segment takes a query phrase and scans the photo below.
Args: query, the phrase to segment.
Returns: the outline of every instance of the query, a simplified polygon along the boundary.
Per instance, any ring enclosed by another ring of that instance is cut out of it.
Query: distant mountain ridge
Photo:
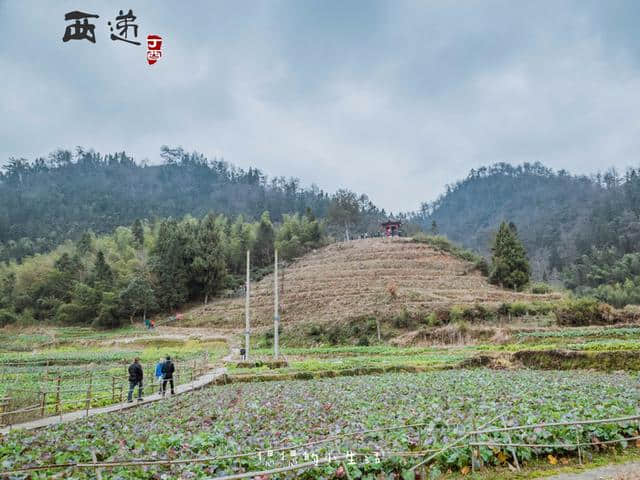
[[[528,251],[534,274],[538,278],[557,276],[558,272],[593,248],[614,247],[622,253],[628,253],[640,249],[640,173],[631,167],[622,177],[614,170],[591,176],[573,176],[563,170],[556,172],[538,163],[515,166],[501,163],[471,171],[465,179],[447,187],[447,191],[433,203],[423,205],[416,218],[424,229],[429,230],[434,220],[439,231],[458,243],[488,255],[492,236],[502,220],[514,222]]]
[[[119,226],[130,225],[138,218],[182,217],[186,214],[201,217],[210,211],[230,216],[241,214],[250,219],[257,219],[265,211],[269,211],[273,220],[279,221],[284,213],[304,213],[308,208],[318,217],[325,216],[330,200],[329,195],[315,186],[302,188],[298,179],[279,177],[268,179],[258,168],[240,169],[222,160],[209,160],[199,153],[188,153],[180,148],[163,147],[161,153],[164,163],[157,165],[138,164],[124,152],[106,155],[78,148],[76,152],[56,151],[46,159],[39,158],[32,162],[22,159],[12,159],[0,172],[0,244],[10,242],[23,242],[26,255],[56,246],[68,238],[76,238],[83,232],[90,229],[97,233],[109,233]],[[21,251],[20,245],[12,244],[13,250]]]

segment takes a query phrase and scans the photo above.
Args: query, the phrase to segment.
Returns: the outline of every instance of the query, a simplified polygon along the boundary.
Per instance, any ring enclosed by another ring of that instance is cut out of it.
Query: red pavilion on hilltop
[[[388,237],[400,236],[400,230],[401,222],[398,220],[393,220],[391,219],[381,224],[382,230],[384,235]]]

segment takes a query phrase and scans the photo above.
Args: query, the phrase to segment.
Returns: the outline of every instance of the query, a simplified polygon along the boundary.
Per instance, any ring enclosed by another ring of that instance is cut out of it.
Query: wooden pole
[[[578,453],[579,464],[581,465],[583,464],[582,459],[582,453],[580,445],[580,437],[579,428],[580,427],[576,428],[576,441]]]
[[[471,458],[471,462],[472,472],[476,473],[475,472],[478,454],[478,447],[473,447],[472,450]],[[476,425],[475,414],[473,414],[472,421],[472,426],[474,431],[476,431],[477,430]],[[471,440],[475,442],[476,438],[476,437],[475,433],[471,438]]]
[[[116,402],[115,401],[115,378],[116,377],[112,376],[112,403]]]
[[[97,480],[102,480],[102,469],[98,468],[97,467],[96,472]],[[91,451],[92,459],[94,463],[98,463],[96,454],[95,449],[92,449]]]
[[[87,389],[86,410],[86,416],[89,416],[89,410],[91,405],[92,377],[93,373],[90,373],[88,389]]]
[[[44,417],[46,400],[46,391],[41,391],[41,417]]]
[[[60,397],[61,379],[59,375],[57,379],[56,396],[56,413],[62,415],[61,405],[60,401],[61,401]]]
[[[279,319],[280,321],[279,312],[279,303],[278,280],[278,252],[276,248],[275,250],[274,275],[274,357],[277,361],[279,354]]]
[[[245,359],[249,359],[250,335],[250,314],[249,310],[250,296],[250,252],[251,251],[247,250],[246,265],[246,287],[245,310]]]
[[[520,471],[520,467],[515,448],[511,447],[510,451],[513,457],[515,466],[518,471]],[[512,443],[512,440],[510,434],[507,434],[507,439],[508,443]],[[504,426],[507,427],[507,424],[505,419],[503,416],[502,421]]]

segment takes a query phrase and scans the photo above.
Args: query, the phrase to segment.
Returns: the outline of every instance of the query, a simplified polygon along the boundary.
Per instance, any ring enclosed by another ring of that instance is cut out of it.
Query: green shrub
[[[20,313],[18,319],[18,324],[21,326],[25,327],[34,325],[36,322],[33,312],[33,310],[29,308],[27,308]]]
[[[403,329],[411,327],[413,324],[413,320],[410,313],[405,307],[399,315],[395,316],[393,320],[393,324],[396,328]]]
[[[543,282],[539,282],[532,284],[530,288],[531,293],[536,294],[547,294],[552,292],[553,291],[551,286]]]
[[[425,318],[426,320],[426,324],[433,327],[442,325],[441,321],[438,315],[434,312],[432,312]]]
[[[449,321],[450,323],[463,321],[464,317],[465,310],[463,307],[459,306],[453,306],[449,311]]]
[[[513,316],[517,317],[526,315],[529,311],[529,305],[523,302],[514,302],[509,305],[509,312]]]
[[[55,316],[56,322],[67,325],[84,323],[92,321],[92,318],[85,315],[85,310],[81,306],[74,303],[65,303],[58,306]]]
[[[530,309],[530,313],[538,315],[546,315],[554,311],[555,304],[551,302],[545,302],[535,301],[530,305],[531,311]]]
[[[482,305],[477,304],[477,305],[465,307],[462,310],[462,318],[466,321],[470,322],[479,321],[485,321],[493,318],[494,314]],[[453,316],[457,318],[457,311],[455,306],[454,309]]]
[[[14,324],[18,321],[18,317],[12,312],[6,309],[0,309],[0,327],[3,327],[10,324]]]
[[[485,258],[481,258],[479,259],[478,259],[474,262],[476,267],[484,276],[488,276],[490,268],[489,264]]]
[[[327,338],[330,344],[333,345],[337,345],[340,341],[340,333],[338,328],[334,326],[328,333]]]
[[[555,313],[558,325],[567,326],[579,326],[611,323],[611,307],[605,304],[601,304],[597,299],[590,298],[575,299],[567,300],[556,306]]]
[[[309,336],[314,337],[320,337],[324,335],[325,333],[324,327],[322,325],[314,324],[312,324],[308,332]]]
[[[507,303],[503,303],[498,307],[497,312],[498,314],[504,316],[508,315],[510,311],[510,305]]]
[[[366,336],[361,336],[358,341],[357,345],[360,346],[369,346],[370,343],[368,337]]]

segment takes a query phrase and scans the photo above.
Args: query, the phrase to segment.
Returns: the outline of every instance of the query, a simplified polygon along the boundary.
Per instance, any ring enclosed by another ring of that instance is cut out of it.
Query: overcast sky
[[[329,191],[344,187],[368,194],[376,204],[395,211],[416,209],[422,201],[432,201],[448,184],[466,175],[471,168],[502,161],[512,163],[539,161],[553,168],[582,173],[637,164],[640,141],[640,1],[424,1],[420,2],[335,0],[249,1],[61,1],[0,0],[0,164],[12,156],[32,159],[58,149],[82,146],[102,152],[127,151],[140,161],[158,162],[160,146],[166,144],[222,158],[241,167],[257,166],[270,175],[298,176],[306,186],[314,183]],[[67,23],[63,16],[74,9],[96,14],[95,45],[85,40],[62,41]],[[137,17],[139,46],[111,40],[107,22],[129,7]],[[159,33],[164,39],[164,57],[152,67],[146,63],[146,35]]]

